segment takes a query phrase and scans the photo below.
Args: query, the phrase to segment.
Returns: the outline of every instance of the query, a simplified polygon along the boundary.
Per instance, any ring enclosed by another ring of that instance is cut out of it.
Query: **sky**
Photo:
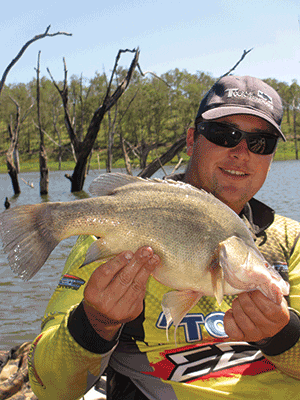
[[[72,33],[72,36],[58,36],[45,38],[32,43],[22,57],[11,70],[6,80],[7,84],[27,83],[36,77],[36,71],[38,52],[41,51],[41,75],[49,77],[46,68],[49,68],[54,78],[59,81],[63,79],[63,57],[65,57],[69,77],[82,74],[87,80],[95,76],[96,71],[109,73],[112,69],[119,49],[127,49],[140,48],[139,63],[143,71],[151,71],[159,75],[176,68],[194,73],[200,70],[217,78],[232,68],[246,50],[253,48],[234,72],[235,75],[251,75],[262,79],[271,78],[290,83],[295,79],[300,83],[300,30],[299,26],[300,0],[171,0],[129,0],[125,1],[111,0],[104,2],[100,0],[71,1],[67,0],[46,2],[34,0],[16,0],[12,2],[6,1],[1,5],[0,28],[1,45],[0,76],[25,43],[36,35],[44,33],[48,25],[51,25],[49,33],[62,32]],[[128,67],[133,56],[129,53],[121,58],[120,65]]]

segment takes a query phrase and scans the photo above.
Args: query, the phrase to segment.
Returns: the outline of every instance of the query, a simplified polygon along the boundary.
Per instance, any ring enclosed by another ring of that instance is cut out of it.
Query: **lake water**
[[[8,265],[6,258],[1,247],[0,252],[0,318],[1,322],[0,333],[0,349],[8,349],[25,341],[34,339],[39,332],[41,320],[43,313],[59,279],[66,258],[77,238],[70,238],[60,243],[50,256],[45,266],[28,282],[24,282],[18,277],[13,274]],[[300,222],[300,209],[299,205],[300,187],[300,161],[284,161],[273,163],[271,170],[263,187],[255,197],[275,209],[277,213],[287,216]],[[9,198],[12,206],[37,203],[44,201],[69,201],[79,199],[78,195],[70,193],[70,182],[64,177],[65,171],[50,172],[49,195],[41,198],[39,194],[39,173],[20,173],[19,180],[22,192],[18,197],[14,197],[10,178],[7,174],[0,174],[0,210],[4,209],[5,196]],[[98,176],[99,171],[91,171],[86,179],[84,188],[87,193],[89,185],[94,178]],[[165,173],[161,170],[154,175],[161,178]],[[34,188],[30,187],[23,182],[21,178],[28,182],[33,184]],[[166,167],[167,173],[171,173],[171,167]],[[183,166],[178,172],[184,171]],[[106,172],[102,169],[101,173]]]

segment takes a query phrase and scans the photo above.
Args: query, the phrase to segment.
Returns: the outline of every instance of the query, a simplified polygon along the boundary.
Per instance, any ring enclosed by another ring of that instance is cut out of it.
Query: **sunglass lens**
[[[256,154],[266,155],[271,154],[273,153],[276,147],[277,141],[278,140],[276,137],[272,137],[268,135],[257,135],[255,136],[249,136],[248,141],[248,147],[250,151]]]
[[[223,147],[232,148],[238,145],[242,139],[242,138],[246,138],[247,144],[250,151],[256,154],[266,155],[273,153],[277,145],[278,137],[274,136],[270,134],[258,133],[253,134],[240,131],[231,126],[225,124],[210,122],[212,123],[205,122],[201,122],[198,127],[198,132],[202,134],[210,141],[215,144]]]

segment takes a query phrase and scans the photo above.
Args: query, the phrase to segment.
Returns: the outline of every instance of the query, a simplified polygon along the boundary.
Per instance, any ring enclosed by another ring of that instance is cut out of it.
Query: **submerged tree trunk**
[[[71,192],[77,192],[82,190],[83,188],[84,183],[86,175],[88,158],[84,156],[77,158],[77,162],[72,175],[69,179],[71,180]]]
[[[18,178],[19,168],[19,164],[15,162],[16,160],[16,155],[18,144],[18,135],[20,120],[20,107],[18,103],[12,99],[14,102],[17,108],[15,124],[14,129],[12,126],[12,122],[8,125],[8,129],[10,138],[10,145],[8,149],[6,154],[6,158],[8,173],[11,179],[14,192],[15,196],[21,193],[20,184],[19,186]]]
[[[40,195],[44,195],[48,194],[49,178],[49,170],[47,167],[47,156],[45,147],[44,142],[44,132],[42,128],[41,118],[40,111],[40,81],[39,77],[40,73],[40,55],[41,51],[39,51],[38,55],[37,70],[36,68],[37,74],[37,113],[38,125],[40,137],[39,164],[40,162]]]
[[[40,148],[39,156],[40,170],[40,195],[44,195],[48,194],[49,180],[49,170],[47,166],[47,158],[46,151],[44,145],[41,145]]]
[[[13,155],[14,163],[17,173],[20,173],[20,162],[19,157],[18,142],[15,148],[14,147]]]
[[[26,118],[30,112],[33,106],[33,102],[31,105],[22,118],[21,119],[20,113],[21,115],[21,110],[19,105],[17,101],[10,97],[10,98],[14,103],[16,107],[16,114],[14,127],[12,121],[8,124],[8,128],[10,139],[10,143],[9,148],[7,151],[6,156],[8,172],[11,178],[14,191],[14,194],[17,195],[21,193],[20,187],[18,181],[18,174],[20,171],[19,163],[18,140],[19,132],[21,124]]]
[[[129,159],[128,153],[126,149],[125,140],[124,140],[122,132],[120,130],[120,140],[122,148],[123,155],[124,159],[125,165],[126,170],[129,175],[132,175],[132,170],[130,158]]]
[[[114,133],[115,135],[114,129],[113,129],[109,131],[108,140],[107,151],[107,155],[106,170],[108,173],[111,172],[112,168],[112,163],[113,155],[112,151],[114,142]]]
[[[293,110],[293,117],[294,133],[294,137],[295,153],[295,157],[297,161],[298,159],[298,144],[297,137],[296,120],[296,109],[294,105]]]
[[[21,192],[18,180],[18,174],[17,170],[14,165],[13,158],[13,151],[10,151],[10,148],[7,152],[6,157],[7,163],[8,173],[11,179],[14,192],[15,195],[17,195],[21,193]]]

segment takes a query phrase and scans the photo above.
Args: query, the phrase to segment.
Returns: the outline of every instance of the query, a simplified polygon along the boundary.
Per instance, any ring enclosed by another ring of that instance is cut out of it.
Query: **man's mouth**
[[[228,174],[235,176],[244,176],[248,175],[248,174],[242,171],[237,170],[233,170],[229,169],[220,168],[222,171]]]

